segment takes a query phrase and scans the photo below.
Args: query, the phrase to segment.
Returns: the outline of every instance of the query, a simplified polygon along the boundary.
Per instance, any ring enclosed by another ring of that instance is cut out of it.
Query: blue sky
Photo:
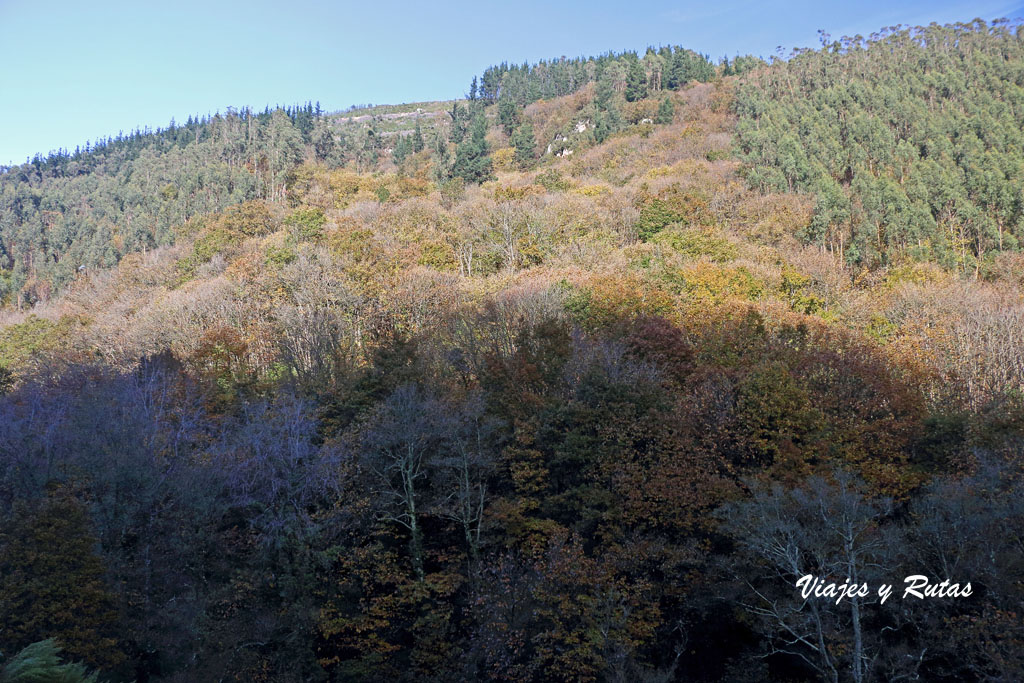
[[[357,2],[312,2],[308,0],[227,2],[187,0],[161,3],[94,0],[0,0],[0,164],[19,163],[38,152],[67,148],[138,126],[166,126],[172,117],[181,122],[190,114],[222,111],[228,106],[282,104],[319,100],[329,112],[357,103],[392,103],[461,97],[473,74],[496,62],[585,55],[665,44],[681,44],[717,58],[738,53],[773,55],[776,48],[816,46],[818,28],[838,36],[870,33],[884,26],[1024,16],[1021,0],[913,0],[865,0],[861,2],[704,0],[700,2],[520,1],[514,3],[361,1]]]

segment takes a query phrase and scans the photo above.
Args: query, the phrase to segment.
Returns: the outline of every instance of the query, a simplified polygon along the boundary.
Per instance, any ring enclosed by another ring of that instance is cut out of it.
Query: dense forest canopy
[[[31,304],[66,286],[81,268],[110,268],[124,255],[174,243],[175,229],[192,218],[253,198],[282,199],[286,175],[305,155],[319,131],[319,107],[307,106],[254,113],[248,108],[196,119],[158,131],[140,131],[103,140],[70,153],[62,150],[5,170],[0,176],[0,301]],[[316,149],[325,160],[333,152],[333,143]]]
[[[761,188],[809,191],[817,197],[814,220],[802,236],[809,242],[829,247],[850,263],[874,266],[907,258],[935,261],[960,271],[976,273],[1000,251],[1018,249],[1024,230],[1024,28],[1003,21],[989,25],[980,20],[970,24],[884,30],[866,39],[859,36],[835,41],[823,34],[821,50],[799,50],[789,59],[750,75],[736,94],[737,138],[743,159],[750,164],[748,180]]]
[[[488,102],[493,102],[504,96],[523,106],[540,99],[548,99],[571,94],[588,84],[605,78],[621,83],[624,89],[629,82],[637,89],[650,87],[654,90],[675,89],[691,81],[705,82],[716,76],[716,69],[708,57],[679,46],[666,46],[655,49],[650,47],[641,58],[635,52],[607,53],[598,57],[542,61],[535,64],[510,65],[504,62],[486,69],[479,81],[478,92],[472,91],[477,85],[475,79],[470,92],[471,98],[477,95]],[[741,58],[740,65],[748,63],[751,58]]]
[[[138,131],[102,140],[71,152],[61,150],[0,171],[0,302],[29,306],[64,288],[81,268],[109,268],[125,255],[174,243],[177,227],[196,217],[251,199],[284,199],[289,171],[308,158],[336,166],[351,163],[362,171],[377,166],[390,152],[398,162],[424,148],[425,139],[399,135],[391,150],[384,134],[373,122],[364,130],[350,131],[332,124],[318,105],[308,105],[255,112],[248,108],[234,109],[154,131]],[[649,48],[642,59],[632,52],[509,67],[506,63],[485,70],[478,86],[475,78],[468,100],[492,103],[502,95],[518,109],[539,99],[571,94],[592,82],[602,83],[633,101],[663,89],[674,90],[691,81],[707,81],[718,73],[708,58],[680,47]],[[456,149],[440,151],[435,178],[443,180],[456,176],[476,182],[490,177],[479,135],[473,147],[467,144],[458,168],[454,168]],[[451,144],[461,143],[475,113],[457,105],[452,110]],[[620,113],[601,104],[596,113],[602,137],[621,126]],[[760,60],[743,57],[724,62],[727,75],[754,67]],[[535,140],[523,136],[519,146],[532,157]],[[374,108],[372,104],[349,108],[351,113]]]
[[[679,47],[488,69],[462,100],[358,107],[330,115],[311,105],[256,113],[244,109],[35,160],[0,177],[0,681],[734,681],[1024,680],[1024,256],[1020,252],[1020,37],[1010,25],[975,23],[840,40],[771,64],[747,56],[718,62]],[[896,585],[894,596],[804,601],[794,583],[804,575]],[[970,598],[901,599],[903,576],[973,585]]]

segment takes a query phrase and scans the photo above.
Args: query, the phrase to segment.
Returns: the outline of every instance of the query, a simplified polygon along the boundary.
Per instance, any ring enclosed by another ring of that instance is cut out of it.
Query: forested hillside
[[[747,79],[737,96],[737,141],[750,168],[747,177],[753,184],[767,189],[812,191],[817,197],[814,219],[802,236],[807,242],[826,246],[851,264],[875,266],[905,259],[937,261],[945,267],[976,274],[1004,250],[1016,251],[1024,233],[1024,50],[1019,27],[1003,22],[990,27],[980,20],[972,24],[882,31],[866,40],[860,37],[834,41],[824,35],[822,50],[806,50]]]
[[[174,243],[177,227],[196,217],[251,199],[284,200],[290,171],[305,160],[318,161],[332,168],[349,164],[364,173],[422,150],[437,124],[437,114],[451,118],[450,144],[462,143],[478,110],[455,104],[442,115],[443,103],[425,103],[424,107],[360,107],[345,115],[325,116],[319,104],[260,111],[242,108],[193,119],[153,131],[138,131],[103,139],[71,152],[62,149],[7,169],[0,168],[0,302],[24,306],[45,300],[71,282],[81,268],[111,268],[125,255]],[[600,81],[625,92],[628,102],[644,98],[648,90],[676,89],[690,80],[706,81],[716,73],[708,58],[678,47],[649,50],[641,61],[635,53],[609,53],[598,58],[554,61],[520,67],[503,64],[485,71],[478,91],[475,77],[468,96],[471,102],[492,103],[502,92],[502,123],[507,126],[510,112],[540,98],[571,94],[592,81]],[[433,145],[437,157],[435,179],[451,178],[455,152],[444,139]],[[595,113],[600,138],[621,125],[617,112],[606,113],[601,104]],[[465,158],[455,170],[465,180],[476,181],[488,178],[486,169]]]
[[[1016,200],[1006,215],[983,198],[992,186],[1019,198],[1016,102],[1021,36],[1008,26],[978,24],[891,32],[865,43],[847,39],[770,64],[747,56],[717,63],[682,47],[487,69],[462,100],[360,108],[327,114],[312,107],[218,116],[9,169],[2,175],[5,301],[0,328],[0,682],[33,665],[62,680],[157,681],[760,681],[1019,680],[1024,671],[1024,274]],[[804,601],[794,583],[804,576],[895,584],[895,595]],[[903,576],[973,585],[970,598],[902,599]],[[986,221],[997,230],[982,249],[948,236]],[[950,202],[936,214],[930,173],[949,176]]]
[[[561,59],[541,62],[533,65],[526,63],[519,65],[503,63],[485,70],[479,82],[478,95],[487,102],[494,102],[505,96],[521,107],[536,101],[572,94],[589,83],[605,79],[621,83],[628,100],[640,99],[649,87],[653,90],[673,90],[692,81],[705,82],[716,76],[716,69],[707,57],[679,46],[668,46],[657,49],[649,48],[642,57],[634,53],[610,53],[594,58]],[[473,86],[478,85],[474,78]]]
[[[0,299],[20,305],[41,301],[73,280],[79,268],[110,268],[124,255],[173,243],[174,228],[195,217],[256,197],[282,199],[286,172],[301,160],[314,132],[314,117],[307,109],[289,113],[279,110],[256,115],[247,110],[196,120],[155,132],[136,132],[101,141],[71,153],[60,151],[0,173]]]

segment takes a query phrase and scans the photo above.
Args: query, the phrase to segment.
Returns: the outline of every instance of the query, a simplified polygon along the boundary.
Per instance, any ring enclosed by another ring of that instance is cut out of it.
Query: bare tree
[[[427,461],[437,453],[445,436],[445,424],[442,404],[437,400],[424,394],[413,385],[403,385],[394,391],[378,409],[362,439],[361,462],[373,479],[374,493],[379,497],[381,519],[395,523],[407,529],[410,535],[409,551],[415,573],[420,581],[425,577],[423,533],[420,518],[423,513],[421,504],[427,492]]]
[[[403,385],[393,392],[377,410],[363,436],[361,461],[373,480],[374,491],[379,497],[382,519],[405,527],[410,534],[409,551],[417,577],[423,579],[424,549],[422,516],[437,515],[454,521],[461,527],[471,559],[477,560],[487,497],[487,482],[495,467],[495,446],[499,424],[486,415],[482,396],[475,393],[463,400],[447,402],[425,394],[413,385]]]
[[[437,471],[437,484],[440,499],[436,507],[440,514],[458,523],[462,528],[471,559],[475,564],[478,559],[487,493],[487,480],[496,467],[495,446],[499,422],[486,416],[483,396],[475,391],[465,401],[452,406],[446,452],[432,464]]]
[[[739,602],[758,619],[767,637],[767,655],[784,654],[800,658],[826,680],[836,682],[848,675],[857,683],[870,679],[870,670],[880,646],[877,634],[864,629],[863,607],[879,600],[876,590],[868,593],[867,597],[851,596],[840,602],[812,596],[804,599],[795,582],[809,574],[826,582],[878,585],[873,579],[880,577],[890,559],[888,539],[880,525],[890,512],[891,502],[885,499],[872,500],[861,496],[848,474],[838,472],[833,485],[820,478],[812,478],[805,487],[787,491],[776,485],[772,489],[755,488],[754,499],[727,507],[724,512],[725,528],[736,537],[741,554],[749,560],[749,574],[742,577],[747,595]]]

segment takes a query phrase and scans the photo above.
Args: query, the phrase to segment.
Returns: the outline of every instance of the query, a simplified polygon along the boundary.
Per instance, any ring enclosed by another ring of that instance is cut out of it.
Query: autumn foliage
[[[517,100],[456,102],[383,132],[375,112],[368,123],[308,121],[307,141],[279,111],[262,120],[291,158],[246,154],[241,169],[259,191],[175,222],[174,237],[69,279],[65,294],[0,311],[0,656],[46,640],[113,681],[330,681],[1013,680],[1022,672],[1021,460],[1024,429],[1024,285],[1014,253],[969,259],[976,269],[914,259],[905,243],[853,258],[834,244],[849,228],[865,246],[865,225],[848,216],[819,235],[825,203],[788,189],[786,159],[759,159],[750,167],[730,157],[738,117],[750,119],[751,83],[784,80],[788,67],[744,59],[714,67],[694,52],[652,50],[642,57],[603,58],[606,69],[563,97],[542,90],[584,61],[500,71]],[[975,582],[974,600],[905,606],[798,604],[796,571],[895,579],[916,572]],[[461,145],[462,166],[486,167],[481,151],[496,148],[493,179],[467,184],[451,173]],[[168,215],[186,206],[173,185],[163,197]],[[236,117],[210,124],[230,139]],[[527,153],[525,122],[538,145]]]

